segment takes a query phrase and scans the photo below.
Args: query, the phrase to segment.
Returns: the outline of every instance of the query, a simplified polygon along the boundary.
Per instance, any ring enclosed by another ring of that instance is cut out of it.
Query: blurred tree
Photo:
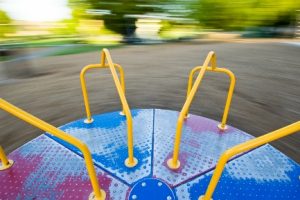
[[[68,19],[64,19],[58,22],[57,26],[51,29],[51,31],[55,34],[68,36],[66,35],[74,35],[78,34],[78,32],[77,28],[79,27],[80,23],[80,19],[89,17],[86,12],[87,8],[88,10],[88,5],[85,1],[79,0],[69,0],[69,6],[71,7],[72,11],[72,18]]]
[[[239,30],[243,29],[247,27],[262,27],[282,25],[288,25],[294,22],[296,17],[296,10],[300,8],[300,0],[279,0],[275,1],[271,0],[197,0],[197,2],[192,6],[193,12],[190,16],[197,20],[203,25],[209,28],[214,28],[228,30]]]
[[[73,12],[77,13],[77,16],[91,17],[95,19],[100,19],[104,20],[105,26],[109,29],[124,36],[124,39],[134,37],[134,34],[137,27],[136,27],[135,23],[137,19],[137,15],[139,15],[151,12],[156,12],[159,8],[158,4],[158,0],[118,0],[110,1],[106,0],[102,1],[98,0],[69,0],[69,5],[73,8]],[[80,8],[83,4],[87,10],[84,11]]]
[[[14,32],[14,29],[12,25],[11,26],[11,21],[12,21],[8,15],[3,11],[0,10],[0,37],[5,37],[5,34]]]
[[[73,18],[71,19],[65,19],[58,22],[58,26],[51,29],[51,30],[54,34],[61,35],[73,35],[77,33],[78,21],[78,20]]]

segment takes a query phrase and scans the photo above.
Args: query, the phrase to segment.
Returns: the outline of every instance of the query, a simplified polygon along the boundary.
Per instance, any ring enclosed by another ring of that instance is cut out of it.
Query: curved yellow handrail
[[[221,125],[219,127],[221,130],[227,128],[225,126],[231,101],[234,88],[235,84],[235,77],[233,73],[229,70],[222,68],[217,68],[216,58],[216,54],[212,51],[210,51],[207,56],[203,64],[203,66],[199,66],[193,69],[190,74],[189,79],[187,91],[187,95],[186,100],[180,113],[178,118],[175,136],[174,146],[173,153],[173,158],[169,159],[167,163],[169,168],[174,169],[178,169],[180,166],[180,161],[178,160],[179,156],[180,143],[184,119],[187,117],[187,114],[196,92],[201,82],[206,71],[222,72],[226,73],[230,76],[231,80],[225,108]],[[193,85],[193,79],[194,73],[199,70],[200,70],[198,75]],[[211,64],[211,66],[207,65]]]
[[[299,121],[292,124],[259,137],[235,146],[230,149],[225,151],[220,158],[217,164],[214,172],[210,182],[206,191],[205,195],[199,197],[199,200],[210,200],[217,185],[224,169],[225,165],[231,157],[232,157],[243,152],[248,151],[257,147],[261,146],[265,144],[281,138],[287,136],[296,132],[300,131],[300,121]]]
[[[101,189],[97,179],[96,172],[93,164],[92,157],[88,148],[87,145],[76,138],[53,126],[32,115],[17,107],[0,98],[0,109],[2,109],[7,112],[24,121],[44,131],[48,132],[57,137],[67,142],[76,147],[81,151],[84,158],[89,177],[90,177],[92,187],[94,192],[90,195],[95,197],[95,199],[100,200],[105,200],[105,195],[106,197],[105,191]],[[7,163],[7,159],[4,153],[4,151],[2,151],[1,160]]]
[[[125,114],[127,121],[127,129],[128,157],[125,161],[125,165],[128,167],[132,167],[136,166],[138,162],[136,158],[134,158],[133,143],[133,126],[132,117],[129,106],[126,99],[125,92],[125,85],[124,72],[121,66],[117,64],[114,64],[112,60],[109,52],[107,49],[103,49],[101,53],[101,62],[100,64],[96,64],[88,65],[82,69],[80,76],[81,83],[82,87],[82,91],[84,99],[85,107],[87,115],[87,119],[86,122],[91,124],[93,120],[91,116],[89,103],[87,91],[84,76],[87,70],[94,68],[103,68],[108,67],[110,70],[117,90],[122,104],[123,110],[122,112]],[[118,77],[118,75],[115,69],[115,67],[117,67],[119,71],[121,79],[121,83]],[[105,61],[105,60],[107,60],[107,65]]]
[[[88,123],[92,123],[93,121],[91,114],[88,95],[86,84],[85,77],[86,72],[91,69],[94,69],[99,68],[97,69],[105,68],[109,68],[109,65],[105,64],[104,65],[100,64],[92,64],[85,66],[81,71],[80,75],[80,79],[82,88],[82,92],[84,100],[85,107],[87,118],[85,122]],[[125,95],[125,83],[124,72],[122,66],[118,64],[114,64],[114,68],[115,66],[118,70],[120,75],[121,82],[121,86],[124,93]],[[124,110],[123,108],[122,114],[124,114]]]
[[[227,128],[226,125],[227,120],[233,94],[235,86],[236,80],[235,75],[230,70],[225,68],[211,67],[207,67],[207,71],[217,72],[224,73],[228,75],[230,79],[230,85],[228,89],[227,97],[222,118],[221,124],[218,126],[221,130],[225,130]],[[187,92],[187,98],[191,90],[193,83],[193,78],[195,73],[200,70],[204,66],[198,66],[194,68],[193,68],[190,73],[189,78]],[[187,118],[188,110],[187,112],[186,116]]]

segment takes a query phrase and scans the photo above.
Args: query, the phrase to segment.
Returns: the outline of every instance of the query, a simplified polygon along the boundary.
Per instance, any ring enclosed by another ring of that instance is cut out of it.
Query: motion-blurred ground
[[[229,116],[229,124],[253,135],[258,136],[296,121],[300,119],[300,46],[296,44],[277,42],[253,42],[207,43],[192,41],[190,42],[154,45],[126,46],[112,49],[111,52],[114,62],[121,64],[124,68],[126,81],[127,97],[131,108],[162,108],[180,110],[185,99],[187,80],[189,72],[194,66],[201,65],[208,52],[212,50],[216,52],[219,66],[228,68],[234,72],[237,78],[236,88]],[[1,97],[26,110],[48,122],[58,126],[85,116],[79,77],[80,70],[85,65],[99,62],[99,51],[95,52],[61,56],[41,57],[19,62],[20,66],[30,63],[36,75],[30,78],[5,81],[0,83],[0,91]],[[199,89],[191,110],[192,113],[205,116],[220,121],[225,101],[229,79],[224,75],[207,73]],[[108,71],[101,71],[95,70],[87,75],[91,107],[93,114],[122,109],[111,77]],[[9,152],[42,133],[42,132],[1,111],[0,138],[0,144]],[[296,134],[273,144],[273,145],[300,163],[300,134]],[[33,54],[39,54],[39,50],[32,50]]]

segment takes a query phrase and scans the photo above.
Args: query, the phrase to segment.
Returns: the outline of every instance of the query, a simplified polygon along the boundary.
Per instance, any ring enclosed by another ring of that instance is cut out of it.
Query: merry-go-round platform
[[[58,129],[1,99],[0,108],[33,125],[47,132],[23,145],[6,156],[2,148],[0,150],[0,195],[1,200],[27,199],[68,200],[85,200],[89,199],[108,200],[245,200],[251,199],[294,200],[300,200],[300,165],[267,143],[293,133],[300,130],[300,121],[257,138],[224,123],[227,119],[226,108],[230,106],[231,96],[226,102],[224,115],[221,122],[191,114],[187,114],[189,105],[185,103],[181,112],[162,109],[129,109],[125,96],[125,88],[121,68],[117,66],[120,71],[121,82],[118,77],[114,77],[122,104],[122,111],[91,115],[84,79],[82,79],[84,99],[87,113],[87,117],[72,122],[62,126]],[[193,101],[188,96],[194,94],[202,78],[190,81],[186,102]],[[108,66],[103,59],[101,65],[111,69],[113,76],[117,75],[108,51],[101,54],[108,59]],[[210,59],[192,73],[204,73],[202,69],[210,63],[214,72],[214,53]]]

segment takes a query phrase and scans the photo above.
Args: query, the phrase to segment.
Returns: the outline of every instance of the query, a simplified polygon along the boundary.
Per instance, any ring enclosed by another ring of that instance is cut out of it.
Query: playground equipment
[[[300,121],[257,138],[226,124],[235,84],[235,75],[227,69],[217,67],[215,52],[210,51],[203,65],[195,67],[190,73],[186,100],[181,112],[158,109],[138,109],[130,110],[125,95],[125,82],[123,69],[120,65],[113,63],[109,51],[105,48],[102,52],[100,64],[94,64],[84,67],[81,72],[80,77],[86,112],[86,119],[81,119],[62,126],[58,129],[0,98],[0,108],[28,123],[47,132],[15,150],[7,156],[0,145],[0,199],[91,199],[104,200],[113,199],[120,200],[124,199],[135,200],[161,200],[260,199],[300,199],[300,166],[267,143],[300,131]],[[188,114],[190,105],[206,71],[225,73],[230,77],[230,84],[221,123],[199,116]],[[101,69],[109,67],[122,104],[122,111],[95,115],[91,114],[85,79],[85,73],[91,69]],[[197,72],[197,78],[193,80]]]

